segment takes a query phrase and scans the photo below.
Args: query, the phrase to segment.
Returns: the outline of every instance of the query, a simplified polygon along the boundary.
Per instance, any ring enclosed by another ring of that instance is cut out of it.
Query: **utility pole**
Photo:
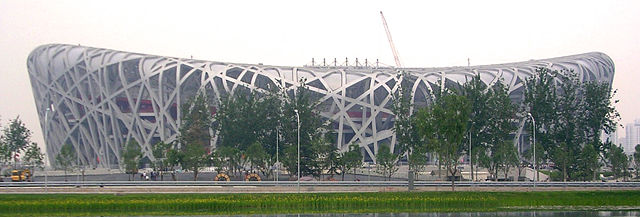
[[[279,129],[280,128],[276,127],[276,133],[277,131],[276,140],[276,174],[274,178],[276,182],[278,181],[279,177],[279,144]]]
[[[48,106],[47,109],[45,111],[45,124],[43,136],[44,136],[45,143],[46,145],[47,138],[48,132],[47,134],[48,128],[48,114],[51,110]],[[45,164],[45,192],[48,192],[48,172]]]
[[[293,111],[296,113],[297,127],[297,177],[297,183],[298,193],[300,193],[300,176],[301,178],[300,171],[300,124],[299,113],[297,109]]]
[[[472,148],[471,131],[469,131],[469,151],[470,173],[472,183],[474,180],[473,169],[472,152]]]
[[[472,181],[475,181],[474,176],[474,171],[472,157],[472,145],[471,134],[471,130],[473,126],[474,122],[472,122],[472,123],[469,130],[469,149],[470,175]],[[472,73],[470,67],[470,58],[468,58],[468,69],[469,73]]]
[[[538,178],[537,165],[536,153],[535,146],[536,146],[535,139],[535,135],[536,129],[535,120],[531,113],[527,113],[530,118],[531,118],[533,125],[533,149],[534,167],[534,179],[533,184],[534,188],[536,187],[536,183]]]

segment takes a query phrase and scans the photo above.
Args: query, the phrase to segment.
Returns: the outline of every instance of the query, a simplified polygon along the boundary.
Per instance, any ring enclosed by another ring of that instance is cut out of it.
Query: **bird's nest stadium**
[[[340,150],[346,150],[348,145],[355,142],[361,145],[366,161],[374,161],[378,145],[384,143],[391,144],[392,151],[396,140],[393,130],[394,115],[391,110],[391,94],[397,90],[400,82],[409,82],[413,96],[411,100],[415,106],[425,106],[434,87],[460,86],[476,74],[489,86],[501,81],[507,86],[513,103],[519,104],[523,101],[524,80],[535,73],[537,67],[546,67],[556,70],[574,70],[582,81],[598,81],[612,83],[614,72],[614,63],[607,55],[597,52],[554,58],[503,64],[475,66],[434,68],[404,68],[347,66],[323,67],[309,66],[301,67],[230,63],[160,56],[73,45],[51,44],[38,47],[29,55],[27,65],[41,126],[44,133],[47,154],[51,164],[63,144],[71,144],[80,154],[81,164],[96,167],[117,167],[120,160],[120,151],[129,140],[138,140],[144,156],[153,161],[152,145],[160,141],[171,141],[176,138],[180,120],[180,105],[200,90],[204,90],[213,100],[241,89],[260,90],[274,85],[288,89],[297,88],[302,77],[320,101],[320,114],[332,123],[336,135],[335,144]],[[513,140],[520,150],[528,140],[523,132],[525,121],[523,117]],[[409,76],[401,77],[399,72],[407,72]]]

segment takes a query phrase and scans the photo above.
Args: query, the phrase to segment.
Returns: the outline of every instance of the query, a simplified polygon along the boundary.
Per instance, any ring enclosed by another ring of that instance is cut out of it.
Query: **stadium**
[[[614,74],[614,63],[606,54],[596,52],[548,59],[493,65],[435,68],[397,68],[372,66],[368,64],[351,66],[329,66],[325,64],[300,67],[229,63],[159,56],[74,45],[50,44],[38,47],[29,54],[27,65],[37,109],[46,144],[46,151],[52,164],[63,144],[71,144],[80,154],[81,164],[93,167],[117,168],[120,161],[120,151],[129,140],[137,140],[145,157],[154,160],[151,150],[154,144],[161,141],[169,142],[176,139],[180,121],[180,105],[200,90],[204,90],[215,102],[222,96],[242,89],[263,90],[276,85],[291,91],[299,86],[302,78],[320,101],[320,114],[332,123],[336,135],[335,144],[340,150],[345,150],[350,143],[360,143],[366,161],[374,161],[378,144],[390,143],[392,150],[396,140],[393,130],[394,115],[391,111],[391,94],[397,90],[400,82],[411,84],[412,102],[416,106],[425,106],[434,87],[456,87],[478,74],[489,87],[500,81],[508,87],[511,99],[518,105],[522,102],[525,79],[533,75],[537,67],[546,67],[557,70],[565,69],[577,72],[581,81],[599,81],[611,84]],[[526,121],[523,117],[515,134],[514,144],[520,151],[528,140],[523,130]],[[408,77],[400,77],[401,72],[408,72]],[[213,137],[212,145],[217,138]]]

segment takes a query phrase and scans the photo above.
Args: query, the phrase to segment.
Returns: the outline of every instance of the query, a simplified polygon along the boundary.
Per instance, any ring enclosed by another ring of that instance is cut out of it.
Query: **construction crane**
[[[383,24],[385,29],[388,40],[393,54],[396,65],[396,67],[401,68],[402,68],[402,66],[399,58],[398,53],[393,42],[392,37],[389,30],[387,23],[382,11],[380,11],[380,16],[381,14]]]

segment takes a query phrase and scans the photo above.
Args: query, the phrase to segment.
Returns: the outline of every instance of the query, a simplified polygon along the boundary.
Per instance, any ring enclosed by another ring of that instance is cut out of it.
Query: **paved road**
[[[122,173],[106,173],[104,174],[90,174],[84,176],[84,181],[144,181],[141,177],[141,173],[133,176]],[[46,178],[47,181],[82,181],[83,177],[77,173],[69,174],[66,177],[60,173],[56,173],[56,175],[48,175]],[[345,180],[350,181],[360,180],[363,181],[382,181],[386,180],[384,177],[373,175],[360,174],[356,175],[350,174],[345,175]],[[197,181],[213,181],[217,173],[213,172],[200,172]],[[177,173],[175,178],[179,181],[193,181],[193,173]],[[33,181],[38,182],[43,182],[46,180],[43,171],[35,174]],[[165,181],[173,181],[171,174],[165,174],[163,177],[157,176],[156,181],[164,180]],[[232,176],[231,179],[235,181],[244,181],[242,176]],[[280,175],[278,180],[290,180],[288,175]],[[335,175],[334,180],[342,180],[341,176]],[[10,177],[3,177],[4,182],[10,181]],[[408,179],[396,178],[398,177],[390,179],[398,181]],[[323,176],[322,179],[327,179],[329,176]],[[273,181],[273,178],[268,179]]]

